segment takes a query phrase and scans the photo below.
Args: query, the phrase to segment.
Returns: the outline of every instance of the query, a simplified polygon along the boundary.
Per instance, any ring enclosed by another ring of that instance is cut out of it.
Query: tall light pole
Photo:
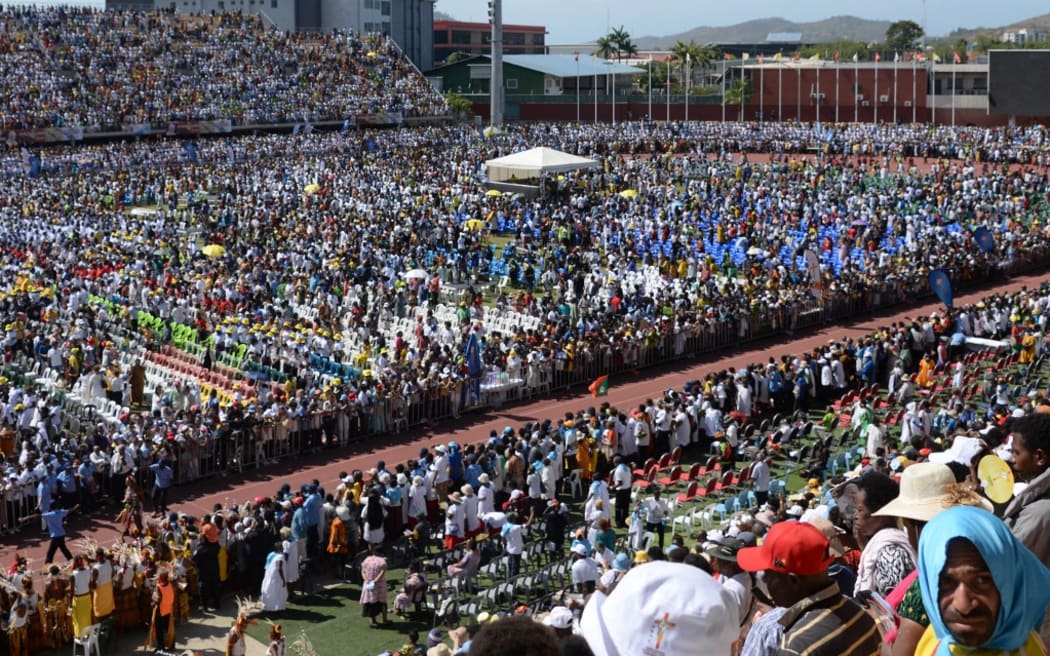
[[[501,127],[503,122],[504,97],[502,59],[502,0],[488,0],[488,10],[491,29],[491,45],[490,106],[490,125],[494,127]]]

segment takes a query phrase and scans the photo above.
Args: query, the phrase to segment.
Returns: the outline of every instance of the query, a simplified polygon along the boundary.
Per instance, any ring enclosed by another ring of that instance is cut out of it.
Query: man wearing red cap
[[[758,573],[774,603],[788,609],[779,622],[785,630],[777,655],[781,656],[804,654],[808,656],[875,655],[880,653],[881,639],[873,619],[863,608],[842,594],[837,583],[829,577],[828,570],[834,559],[830,552],[828,539],[813,525],[796,522],[782,522],[772,526],[761,547],[743,548],[737,554],[737,562],[742,569]]]

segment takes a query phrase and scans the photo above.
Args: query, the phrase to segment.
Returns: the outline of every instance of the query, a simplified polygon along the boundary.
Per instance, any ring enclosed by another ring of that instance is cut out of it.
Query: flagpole
[[[594,108],[594,124],[598,124],[598,99],[597,92],[598,90],[597,85],[598,81],[597,66],[595,68],[593,82]]]
[[[956,126],[956,117],[955,113],[956,99],[956,72],[958,60],[958,54],[954,52],[953,57],[952,79],[951,92],[952,92],[951,99],[951,124],[953,128]]]
[[[763,58],[761,55],[759,59],[760,71],[760,101],[759,122],[764,124],[764,63]]]
[[[936,126],[936,116],[935,112],[936,108],[936,85],[935,68],[937,59],[935,54],[930,64],[929,70],[928,81],[929,94],[931,99],[931,112],[930,119],[931,125]]]
[[[898,85],[899,53],[895,53],[894,64],[894,72],[893,83],[894,87],[892,96],[893,102],[893,121],[895,125],[897,122],[897,109]]]
[[[823,62],[821,60],[816,69],[816,99],[817,103],[816,110],[816,123],[820,124],[821,95],[820,79]]]
[[[782,104],[782,92],[783,88],[782,77],[783,69],[782,62],[782,58],[779,54],[776,60],[778,65],[778,111],[777,116],[778,122],[783,123]]]
[[[576,120],[578,125],[580,122],[580,78],[579,55],[578,50],[575,54],[576,72]]]
[[[726,119],[726,86],[727,64],[726,54],[723,54],[723,73],[721,83],[722,91],[721,96],[721,122],[724,123]]]
[[[740,68],[741,74],[741,83],[740,106],[740,114],[739,121],[745,121],[744,110],[744,84],[745,76],[744,72],[746,64],[742,64],[742,67]]]
[[[874,101],[873,123],[878,124],[878,105],[879,101],[878,86],[878,66],[880,58],[879,54],[876,52],[874,74],[875,78],[874,83],[874,94],[875,96]]]
[[[670,119],[670,109],[671,97],[670,93],[671,89],[671,57],[668,55],[667,62],[667,74],[665,95],[666,97],[665,122],[669,123]]]
[[[917,74],[917,55],[913,52],[912,81],[913,81],[912,88],[912,123],[915,125],[917,116],[917,100],[916,96],[917,84],[916,80]]]
[[[859,65],[856,52],[854,55],[854,98],[853,102],[854,110],[854,124],[859,123],[859,89]]]
[[[652,106],[652,72],[653,62],[652,55],[650,52],[648,67],[648,118],[651,123],[653,121]]]
[[[836,53],[835,79],[836,83],[835,88],[835,119],[836,125],[840,120],[839,111],[840,113],[840,96],[839,92],[840,82],[840,68],[838,58],[838,54]]]
[[[801,70],[800,59],[795,60],[796,68],[796,102],[796,122],[801,123]]]
[[[689,117],[689,96],[691,72],[691,54],[687,52],[685,66],[686,64],[686,74],[685,97],[684,120],[688,123]],[[723,94],[723,106],[724,104],[724,92]],[[723,83],[723,89],[724,87],[724,81]]]

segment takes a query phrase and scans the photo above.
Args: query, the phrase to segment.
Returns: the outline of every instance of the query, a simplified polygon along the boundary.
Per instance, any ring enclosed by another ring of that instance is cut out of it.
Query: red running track
[[[173,490],[172,510],[198,516],[211,510],[215,504],[241,503],[261,495],[271,496],[286,481],[294,488],[316,478],[328,489],[335,489],[338,472],[372,468],[379,459],[391,465],[417,456],[421,447],[454,440],[462,444],[483,441],[492,429],[499,431],[507,424],[517,427],[528,421],[556,418],[596,404],[583,387],[547,398],[463,416],[459,420],[400,434],[373,437],[351,446],[296,459],[265,468],[179,487]],[[773,338],[750,343],[740,348],[712,353],[644,371],[628,380],[624,376],[613,380],[606,401],[619,408],[629,409],[650,398],[657,398],[668,388],[680,389],[685,380],[701,378],[710,371],[743,366],[790,354],[801,354],[829,341],[866,335],[893,322],[920,316],[942,309],[936,302],[919,305],[902,306],[788,338]],[[0,563],[10,562],[16,549],[29,557],[33,568],[42,567],[48,543],[33,526],[25,528],[20,535],[3,537],[0,541]],[[110,516],[70,517],[67,543],[87,536],[102,545],[111,544],[121,533]],[[1006,283],[984,285],[955,299],[958,305],[976,302],[991,295],[1017,291],[1024,287],[1033,288],[1050,279],[1050,273],[1015,277]]]

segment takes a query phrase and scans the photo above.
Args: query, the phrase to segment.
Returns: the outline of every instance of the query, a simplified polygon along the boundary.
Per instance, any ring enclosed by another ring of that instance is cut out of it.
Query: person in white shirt
[[[642,515],[644,519],[646,531],[656,533],[658,537],[658,546],[662,551],[664,547],[664,542],[665,528],[664,521],[667,519],[669,512],[666,502],[661,499],[661,493],[659,488],[653,488],[653,496],[644,502],[642,508]]]
[[[513,578],[519,574],[522,555],[524,548],[523,527],[518,523],[516,513],[511,513],[506,515],[501,531],[504,543],[504,550],[509,555],[508,570],[508,578]]]
[[[577,544],[572,549],[573,563],[571,567],[571,579],[576,591],[585,594],[593,593],[600,575],[598,563],[592,558],[587,555],[587,547],[582,544]]]
[[[878,451],[885,448],[883,429],[877,416],[873,416],[871,422],[867,428],[866,433],[866,453],[868,457],[873,458],[879,457]]]
[[[494,512],[494,497],[491,483],[488,474],[483,473],[478,476],[479,485],[477,490],[478,506],[478,512],[479,516],[489,513]]]
[[[752,595],[751,591],[752,585],[750,574],[740,568],[737,562],[737,552],[746,545],[738,538],[727,537],[706,551],[716,574],[716,578],[731,594],[736,601],[739,614],[740,627],[751,615]]]
[[[770,469],[765,451],[759,451],[755,456],[754,463],[751,470],[751,478],[757,504],[760,505],[764,504],[768,501],[771,475]]]
[[[612,474],[613,486],[615,494],[615,501],[616,525],[621,528],[625,528],[630,514],[630,499],[632,479],[631,469],[621,457],[614,457],[614,468]]]

